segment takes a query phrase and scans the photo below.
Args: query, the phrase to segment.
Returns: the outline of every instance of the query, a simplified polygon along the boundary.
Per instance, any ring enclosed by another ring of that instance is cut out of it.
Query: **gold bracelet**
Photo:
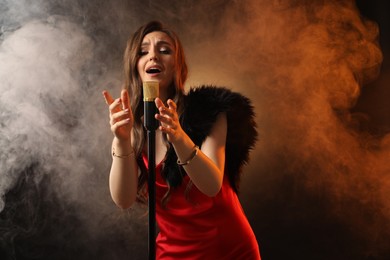
[[[192,154],[191,154],[189,159],[187,161],[183,162],[181,162],[178,158],[177,160],[177,164],[180,166],[184,166],[189,164],[194,158],[198,153],[199,149],[199,148],[196,144],[193,149]]]
[[[112,151],[112,155],[113,157],[122,158],[127,158],[133,155],[134,155],[134,150],[132,150],[129,154],[121,155],[116,154],[114,148]]]

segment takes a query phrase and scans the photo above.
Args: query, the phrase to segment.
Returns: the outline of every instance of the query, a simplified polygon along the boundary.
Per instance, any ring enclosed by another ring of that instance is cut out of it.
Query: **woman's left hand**
[[[167,135],[167,140],[172,143],[173,143],[183,137],[184,132],[181,127],[176,109],[177,107],[176,103],[172,100],[168,99],[167,103],[168,107],[166,107],[160,98],[156,98],[155,103],[158,109],[159,113],[154,116],[160,123],[159,130],[160,130]]]

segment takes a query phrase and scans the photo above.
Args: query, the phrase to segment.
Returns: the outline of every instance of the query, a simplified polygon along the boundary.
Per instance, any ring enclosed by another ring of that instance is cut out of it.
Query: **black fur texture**
[[[249,99],[239,93],[230,90],[224,87],[208,86],[202,86],[195,88],[191,88],[185,99],[185,106],[184,111],[180,118],[181,125],[184,130],[199,148],[208,135],[219,113],[225,112],[227,116],[227,123],[228,125],[226,147],[225,170],[231,185],[237,193],[239,189],[239,184],[243,166],[249,162],[249,152],[254,148],[258,135],[256,128],[254,109]],[[172,146],[168,152],[162,173],[163,178],[169,183],[171,187],[176,187],[181,184],[185,172],[183,168],[176,165],[177,157]]]

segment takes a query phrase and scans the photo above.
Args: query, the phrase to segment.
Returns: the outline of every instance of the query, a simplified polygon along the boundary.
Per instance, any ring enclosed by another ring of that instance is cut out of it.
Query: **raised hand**
[[[108,91],[103,91],[103,95],[105,99],[106,103],[109,107],[110,122],[111,130],[115,137],[121,141],[125,141],[130,139],[130,135],[133,124],[133,116],[129,101],[128,90],[121,90],[121,97],[116,99],[112,98]]]
[[[159,113],[155,117],[160,123],[159,130],[160,130],[167,135],[167,140],[172,143],[183,137],[184,133],[185,134],[181,127],[178,116],[177,111],[177,106],[173,100],[169,99],[166,107],[160,98],[156,98],[155,103],[158,109]]]

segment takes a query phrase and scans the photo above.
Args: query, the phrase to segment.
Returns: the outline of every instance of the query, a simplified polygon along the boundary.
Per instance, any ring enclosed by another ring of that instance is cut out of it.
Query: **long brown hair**
[[[177,109],[180,116],[182,109],[182,103],[184,96],[184,84],[187,78],[188,71],[183,48],[179,39],[175,32],[166,27],[160,21],[151,21],[138,29],[128,41],[124,55],[124,69],[125,83],[124,87],[129,91],[131,107],[134,115],[133,134],[132,142],[133,148],[138,159],[142,158],[142,154],[145,143],[146,135],[142,120],[143,112],[143,95],[142,82],[137,68],[137,64],[140,57],[141,46],[144,36],[152,32],[159,31],[168,35],[173,41],[175,49],[175,69],[174,78],[172,84],[169,88],[168,98],[172,99],[177,105]],[[141,174],[139,178],[139,191],[144,188],[146,179],[145,176],[145,170],[141,168]]]

